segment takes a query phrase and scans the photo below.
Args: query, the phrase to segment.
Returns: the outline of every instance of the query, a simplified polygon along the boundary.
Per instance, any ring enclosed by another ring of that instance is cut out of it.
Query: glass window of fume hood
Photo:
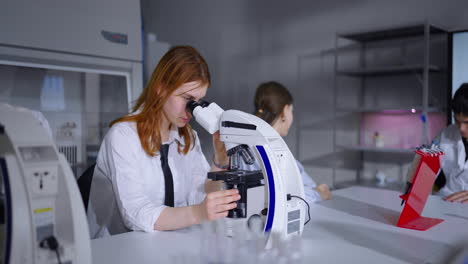
[[[128,113],[128,81],[125,74],[112,74],[95,72],[71,70],[61,70],[53,69],[6,65],[0,65],[0,102],[40,111],[49,123],[52,135],[60,152],[64,153],[77,177],[89,166],[94,163],[102,140],[108,129],[111,121]]]

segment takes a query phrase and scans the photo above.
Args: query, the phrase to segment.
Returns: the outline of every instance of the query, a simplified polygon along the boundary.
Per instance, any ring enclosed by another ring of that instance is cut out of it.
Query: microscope
[[[19,110],[0,103],[0,199],[2,207],[0,226],[0,244],[4,248],[0,254],[0,263],[91,263],[91,252],[88,226],[83,202],[72,171],[66,159],[57,149],[52,139],[47,132],[47,128],[43,126],[30,110]]]
[[[306,205],[301,199],[305,199],[302,179],[295,160],[287,145],[277,131],[263,120],[253,115],[237,110],[224,110],[215,103],[189,101],[187,104],[187,108],[203,128],[212,134],[219,130],[221,139],[225,144],[230,163],[229,170],[208,173],[208,179],[224,181],[227,188],[238,188],[241,196],[237,207],[229,212],[227,220],[233,225],[244,227],[236,230],[247,230],[255,220],[261,219],[262,230],[268,237],[267,248],[271,241],[271,233],[279,234],[281,238],[287,238],[292,235],[302,235],[306,212]],[[243,170],[242,167],[255,167],[255,162],[261,170]],[[241,166],[242,161],[245,166]]]

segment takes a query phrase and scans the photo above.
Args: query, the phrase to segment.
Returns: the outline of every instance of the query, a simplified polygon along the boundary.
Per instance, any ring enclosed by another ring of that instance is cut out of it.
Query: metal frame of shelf
[[[336,108],[337,113],[338,112],[356,112],[367,113],[378,112],[382,112],[390,114],[396,114],[417,113],[422,113],[424,107],[420,106],[408,106],[406,107],[402,107],[397,109],[387,108]],[[439,112],[444,111],[444,108],[439,108],[431,107],[426,109],[428,113],[433,112]]]
[[[394,65],[396,66],[380,67],[369,69],[353,69],[338,71],[338,74],[342,75],[357,76],[357,77],[372,76],[396,75],[405,74],[422,73],[425,69],[425,65]],[[429,72],[439,72],[443,70],[436,65],[428,65]]]
[[[341,36],[344,38],[360,42],[367,42],[385,40],[396,39],[401,38],[405,38],[424,35],[426,31],[431,34],[445,34],[448,32],[439,27],[432,25],[427,22],[423,23],[425,24],[414,25],[389,29],[379,30],[359,33],[353,34],[342,34]],[[427,31],[428,29],[431,31]]]
[[[337,147],[350,150],[364,151],[371,152],[375,152],[394,153],[413,153],[415,149],[402,149],[398,148],[380,147],[382,148],[372,146],[354,145],[337,145]]]

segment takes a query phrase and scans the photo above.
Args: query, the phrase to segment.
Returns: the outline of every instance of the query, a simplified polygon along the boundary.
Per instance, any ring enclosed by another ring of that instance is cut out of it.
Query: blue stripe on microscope
[[[257,149],[261,156],[263,160],[264,165],[267,175],[268,180],[269,200],[268,212],[267,223],[265,227],[265,232],[269,232],[271,230],[273,222],[275,211],[275,184],[272,170],[271,165],[265,150],[263,146],[257,145]]]

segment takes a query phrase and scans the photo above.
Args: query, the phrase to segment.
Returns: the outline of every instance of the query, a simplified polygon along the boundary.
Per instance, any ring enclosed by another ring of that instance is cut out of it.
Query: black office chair
[[[91,185],[93,178],[94,171],[96,164],[93,164],[93,165],[86,169],[83,174],[79,177],[77,181],[78,185],[83,201],[86,213],[87,211],[89,198]]]

